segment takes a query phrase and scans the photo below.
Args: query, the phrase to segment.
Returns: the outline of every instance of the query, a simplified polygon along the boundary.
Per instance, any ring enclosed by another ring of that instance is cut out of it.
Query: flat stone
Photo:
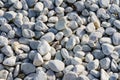
[[[51,48],[48,42],[44,40],[42,40],[38,46],[38,48],[37,49],[40,54],[43,55],[47,54],[51,49]]]
[[[21,71],[25,74],[27,74],[35,72],[35,66],[33,64],[29,63],[22,63],[21,66]]]
[[[50,60],[48,64],[48,65],[50,68],[52,70],[56,72],[64,71],[62,70],[65,68],[65,64],[61,61],[59,60]]]
[[[9,66],[15,66],[16,62],[16,57],[15,56],[11,56],[13,57],[6,58],[3,62],[4,65]]]

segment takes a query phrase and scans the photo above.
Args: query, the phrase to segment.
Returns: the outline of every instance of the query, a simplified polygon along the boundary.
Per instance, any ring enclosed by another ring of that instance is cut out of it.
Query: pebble
[[[120,21],[119,20],[115,20],[114,23],[113,23],[116,28],[120,29],[119,24],[120,26]]]
[[[33,80],[47,80],[47,76],[46,73],[42,72],[44,71],[38,71],[40,72],[36,73],[35,78],[34,76]]]
[[[81,73],[84,71],[85,71],[85,67],[82,65],[75,65],[74,69],[73,67],[73,72],[80,74]]]
[[[27,74],[35,72],[35,66],[33,64],[29,63],[22,63],[21,66],[21,71],[25,74]]]
[[[22,9],[23,5],[22,6],[22,2],[18,1],[16,1],[13,6],[17,9]],[[18,7],[18,5],[19,5],[19,6]]]
[[[34,79],[35,75],[37,74],[34,73],[32,73],[28,75],[23,79],[26,80]],[[22,79],[21,78],[21,80],[22,80]]]
[[[100,72],[99,72],[96,70],[91,70],[90,73],[91,74],[96,77],[98,77],[96,78],[100,77]]]
[[[2,36],[0,36],[0,46],[4,46],[8,44],[8,39],[6,37]]]
[[[85,7],[84,2],[82,1],[78,1],[74,3],[75,7],[76,7],[77,11],[82,11]]]
[[[62,56],[65,60],[69,58],[70,56],[67,50],[68,49],[62,48],[61,50],[61,54]]]
[[[111,55],[109,54],[113,53],[114,48],[111,44],[105,43],[103,44],[102,45],[102,50],[105,55]]]
[[[43,56],[43,60],[49,61],[51,58],[51,53],[49,51],[47,54]]]
[[[119,45],[120,43],[120,36],[119,38],[120,33],[117,32],[113,34],[112,39],[114,45]]]
[[[5,80],[7,80],[7,77],[9,73],[7,70],[4,69],[0,71],[0,79]]]
[[[57,40],[61,40],[63,38],[64,34],[63,32],[58,32],[55,36],[56,41]]]
[[[28,29],[23,29],[22,32],[23,37],[27,38],[31,38],[35,36],[35,34],[32,30]]]
[[[109,7],[110,1],[111,0],[100,0],[99,3],[101,7],[106,8],[104,7]]]
[[[89,70],[93,70],[98,68],[99,64],[99,60],[97,59],[96,59],[92,61],[87,64],[87,69]]]
[[[1,47],[1,52],[2,52],[7,56],[9,57],[14,55],[13,51],[11,47],[6,45],[6,47],[5,45],[2,49]]]
[[[90,53],[88,53],[85,57],[85,61],[87,62],[91,62],[93,60],[94,56]]]
[[[47,77],[48,80],[56,80],[55,74],[52,70],[48,70],[46,73]]]
[[[4,58],[4,55],[2,54],[0,54],[0,63],[2,63]]]
[[[43,64],[44,62],[42,57],[38,52],[34,57],[33,63],[35,66],[39,66]]]
[[[82,62],[81,58],[75,57],[71,59],[71,64],[74,65],[82,64]]]
[[[70,38],[67,42],[65,46],[68,50],[74,49],[72,48],[75,46],[76,42],[75,38],[71,37]]]
[[[63,80],[76,80],[78,76],[75,72],[70,72],[66,73],[63,77]]]
[[[55,0],[55,4],[56,6],[60,6],[62,4],[63,0]]]
[[[34,7],[34,10],[42,12],[40,11],[42,11],[44,7],[43,3],[39,2],[37,2]]]
[[[107,57],[105,58],[104,58],[100,60],[100,64],[101,68],[106,70],[107,69],[110,67],[111,60]]]
[[[35,24],[35,30],[39,31],[43,30],[41,31],[46,31],[48,28],[45,23],[44,23],[41,21],[37,22]]]
[[[65,66],[65,65],[62,61],[58,60],[50,60],[48,65],[50,69],[56,72],[59,72],[64,70]]]
[[[74,68],[74,66],[72,65],[68,65],[68,67],[67,65],[63,71],[64,74],[69,72],[73,70]]]
[[[56,21],[55,27],[57,30],[61,30],[65,29],[67,25],[67,21],[65,17],[63,17],[59,19],[57,23]]]
[[[7,66],[15,66],[16,62],[16,58],[17,57],[14,56],[4,59],[3,64]]]
[[[48,42],[52,42],[54,40],[55,36],[52,32],[49,32],[47,33],[41,37],[41,40],[46,40]]]
[[[117,62],[113,59],[112,58],[111,65],[111,70],[114,72],[118,72],[118,66]]]
[[[14,19],[16,15],[17,14],[13,11],[9,11],[5,13],[4,16],[5,18],[9,20],[9,21]]]
[[[108,80],[109,80],[109,76],[107,72],[103,69],[101,69],[100,78],[100,80],[105,80],[103,79]]]
[[[51,48],[48,42],[44,40],[42,40],[38,46],[37,49],[40,54],[43,55],[47,54],[51,49]]]
[[[84,75],[81,75],[76,79],[81,80],[89,80],[89,78],[88,77]]]
[[[89,23],[86,28],[86,31],[89,32],[94,32],[95,30],[95,28],[94,23]]]

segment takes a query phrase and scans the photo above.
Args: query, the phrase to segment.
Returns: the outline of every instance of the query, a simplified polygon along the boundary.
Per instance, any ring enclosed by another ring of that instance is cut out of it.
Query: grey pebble
[[[7,70],[4,69],[0,71],[0,79],[7,80],[7,77],[9,73]]]
[[[120,21],[119,20],[115,20],[114,23],[113,23],[116,28],[120,29],[120,26],[119,28],[120,24]]]
[[[17,13],[13,11],[9,11],[5,13],[4,16],[6,19],[11,20],[15,18],[16,14]]]
[[[100,67],[103,69],[108,69],[110,66],[111,61],[110,58],[107,57],[100,60]]]
[[[47,76],[46,73],[42,72],[44,71],[41,71],[37,72],[33,80],[47,80]]]
[[[100,79],[102,80],[106,79],[104,80],[109,80],[109,76],[107,72],[103,69],[101,69],[100,75]]]
[[[66,73],[63,77],[63,80],[76,80],[78,76],[75,72],[70,72]]]
[[[34,41],[30,41],[29,44],[32,49],[37,49],[37,48],[40,43],[40,41],[38,41],[32,40]]]
[[[90,70],[97,69],[99,65],[99,61],[100,60],[96,59],[92,61],[87,64],[87,69]]]
[[[92,52],[94,57],[94,58],[99,59],[101,59],[105,57],[105,55],[101,50],[97,49],[96,49]]]
[[[4,58],[4,55],[2,54],[0,54],[0,63],[2,63]]]
[[[52,70],[56,72],[59,72],[64,70],[65,66],[65,65],[62,61],[58,60],[50,60],[48,65],[50,68]]]
[[[78,1],[74,3],[74,4],[77,9],[77,11],[82,11],[85,7],[84,2],[82,1]]]
[[[11,47],[11,46],[6,45],[6,47],[5,45],[2,49],[1,47],[1,52],[2,52],[7,56],[9,57],[14,55],[13,51]]]
[[[47,77],[48,80],[56,80],[55,74],[52,70],[48,70],[46,73]]]
[[[115,33],[116,31],[116,29],[111,27],[107,28],[106,28],[105,32],[107,35],[111,35]]]
[[[113,34],[112,39],[114,45],[119,45],[120,43],[120,33],[117,32]]]
[[[3,64],[7,66],[15,66],[16,62],[16,58],[17,57],[14,56],[4,59]]]
[[[23,29],[22,32],[23,37],[27,38],[31,38],[35,36],[35,34],[32,30],[28,29]]]
[[[55,25],[55,28],[58,30],[62,30],[66,28],[67,24],[67,21],[65,17],[62,17],[62,19],[61,17]]]
[[[111,55],[109,54],[113,53],[114,48],[115,47],[110,44],[106,43],[105,43],[103,44],[102,45],[102,50],[105,55]]]
[[[43,40],[42,40],[38,46],[37,49],[40,54],[43,55],[47,54],[51,49],[51,47],[47,41]]]
[[[0,36],[0,46],[4,46],[8,44],[8,39],[6,37],[2,36]]]
[[[85,75],[81,75],[76,79],[79,80],[91,80]]]
[[[21,71],[26,74],[27,74],[35,72],[35,66],[33,64],[29,63],[22,63],[21,66]]]
[[[62,56],[65,60],[69,58],[70,56],[68,51],[66,50],[68,49],[62,48],[60,52]]]
[[[45,24],[41,21],[38,22],[36,22],[35,26],[35,30],[40,31],[40,30],[45,31],[49,28],[45,25],[47,24]]]
[[[104,7],[109,7],[110,0],[99,0],[99,3],[101,7],[106,8]]]

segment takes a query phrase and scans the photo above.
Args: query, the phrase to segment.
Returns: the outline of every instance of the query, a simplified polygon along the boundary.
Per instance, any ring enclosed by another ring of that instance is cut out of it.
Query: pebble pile
[[[0,80],[120,80],[120,0],[0,0]]]

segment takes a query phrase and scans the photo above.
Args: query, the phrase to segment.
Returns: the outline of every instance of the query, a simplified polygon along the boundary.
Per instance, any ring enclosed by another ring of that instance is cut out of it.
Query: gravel
[[[119,57],[120,51],[120,2],[119,0],[0,0],[0,80],[120,80],[119,74],[120,68],[120,61]]]

